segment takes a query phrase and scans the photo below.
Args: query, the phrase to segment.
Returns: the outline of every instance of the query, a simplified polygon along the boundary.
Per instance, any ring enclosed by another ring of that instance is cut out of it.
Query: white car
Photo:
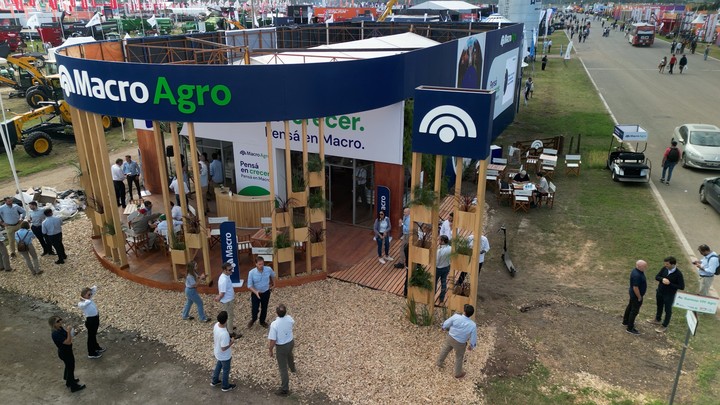
[[[720,128],[714,125],[704,124],[685,124],[675,128],[674,133],[675,139],[679,140],[684,146],[681,159],[683,167],[691,167],[695,168],[720,170]]]

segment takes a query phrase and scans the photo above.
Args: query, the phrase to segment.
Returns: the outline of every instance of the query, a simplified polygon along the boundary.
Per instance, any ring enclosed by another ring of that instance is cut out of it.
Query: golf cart
[[[644,153],[647,147],[647,142],[648,134],[644,129],[637,125],[615,125],[608,154],[607,167],[611,172],[613,181],[632,182],[649,182],[651,170],[651,162],[646,157]],[[636,142],[634,150],[625,150],[624,142]],[[639,149],[640,142],[644,143],[643,150]],[[614,146],[616,140],[618,141],[618,145]]]

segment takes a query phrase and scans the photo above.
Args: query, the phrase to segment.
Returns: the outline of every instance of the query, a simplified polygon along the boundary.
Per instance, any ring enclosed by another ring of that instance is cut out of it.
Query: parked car
[[[704,124],[685,124],[675,128],[674,133],[675,138],[685,145],[681,159],[683,167],[689,167],[720,170],[720,128],[714,125]]]
[[[720,212],[720,177],[705,178],[699,190],[699,198],[702,203],[709,204],[719,212]]]

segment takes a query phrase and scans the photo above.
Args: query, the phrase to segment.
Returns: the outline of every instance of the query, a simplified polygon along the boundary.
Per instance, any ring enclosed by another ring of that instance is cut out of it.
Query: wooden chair
[[[496,189],[498,178],[498,172],[494,170],[487,170],[486,173],[486,188],[494,190]]]
[[[252,255],[256,257],[261,257],[263,258],[265,262],[270,262],[271,264],[273,260],[273,256],[274,252],[272,247],[252,247],[251,250]]]
[[[272,218],[270,217],[261,217],[260,219],[261,227],[271,227],[272,225]]]
[[[131,251],[137,256],[139,256],[139,251],[142,249],[146,249],[148,245],[148,237],[147,233],[136,233],[131,230],[125,232],[124,230],[125,242],[125,249],[128,255]]]
[[[159,249],[163,252],[164,256],[168,256],[169,251],[168,236],[166,231],[160,231],[157,238],[156,237],[156,242],[158,246]]]
[[[505,158],[492,158],[491,163],[493,164],[502,165],[506,165],[508,164],[508,160]]]
[[[542,195],[538,203],[538,206],[541,206],[544,202],[547,207],[548,205],[551,210],[554,204],[554,199],[556,192],[556,186],[551,181],[548,188],[549,190],[548,194]]]
[[[509,205],[513,204],[512,203],[512,187],[509,186],[509,182],[506,184],[508,184],[508,188],[502,188],[501,181],[502,180],[498,179],[497,184],[497,189],[498,191],[496,195],[498,204],[500,204],[503,200],[507,200]]]
[[[558,150],[550,148],[544,148],[543,150],[543,154],[546,154],[555,156],[558,154]]]
[[[555,161],[547,160],[542,160],[541,165],[542,171],[546,174],[547,178],[552,179],[553,179],[555,171],[556,163]]]
[[[229,221],[228,217],[209,217],[208,219],[209,229],[210,227],[209,240],[210,244],[209,247],[211,248],[220,242],[220,231],[219,226],[224,222]]]
[[[532,190],[514,190],[513,195],[513,205],[512,207],[514,212],[521,210],[527,213],[530,206],[532,195]]]
[[[565,160],[565,171],[567,175],[573,174],[578,176],[580,175],[581,159],[581,155],[566,155]]]
[[[250,235],[248,234],[246,235],[237,236],[237,245],[238,253],[246,253],[250,255],[252,260],[252,251],[253,247],[250,241]]]

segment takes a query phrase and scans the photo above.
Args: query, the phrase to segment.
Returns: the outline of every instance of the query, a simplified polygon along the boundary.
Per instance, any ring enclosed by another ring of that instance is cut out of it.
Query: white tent
[[[301,51],[281,53],[272,55],[265,55],[251,58],[251,64],[282,64],[305,63],[336,62],[347,60],[365,59],[389,56],[407,52],[407,49],[416,49],[430,47],[438,44],[438,42],[413,33],[400,34],[335,44],[318,46],[311,49],[324,51],[306,52]],[[363,49],[363,51],[351,51],[351,49]]]
[[[495,23],[512,23],[512,21],[511,21],[505,17],[499,14],[495,13],[482,20],[482,22]]]
[[[60,46],[53,48],[48,49],[48,56],[47,61],[51,63],[55,63],[55,54],[56,50],[69,46],[74,45],[92,42],[96,42],[95,38],[88,36],[84,37],[70,37],[65,40]]]
[[[481,8],[477,6],[463,1],[429,1],[416,5],[410,8],[410,10],[450,10],[456,11],[475,10]]]

